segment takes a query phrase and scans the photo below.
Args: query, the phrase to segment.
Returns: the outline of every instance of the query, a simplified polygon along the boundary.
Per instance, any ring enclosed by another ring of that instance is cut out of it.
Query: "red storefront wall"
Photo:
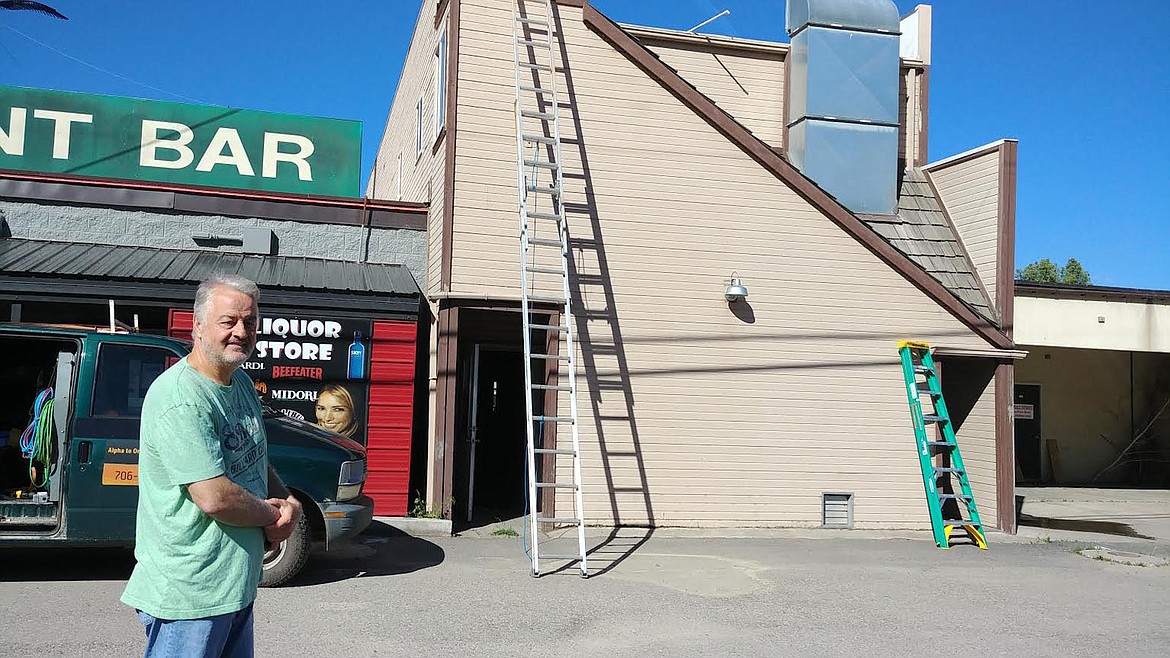
[[[414,395],[417,325],[411,321],[374,320],[370,359],[367,447],[368,473],[364,493],[375,501],[375,514],[386,516],[406,516],[409,502],[409,477]],[[169,336],[190,340],[193,326],[193,313],[186,310],[170,309]]]

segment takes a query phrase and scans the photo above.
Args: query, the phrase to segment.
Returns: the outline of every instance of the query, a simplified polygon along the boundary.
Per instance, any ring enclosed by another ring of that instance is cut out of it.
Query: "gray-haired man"
[[[137,564],[121,600],[137,609],[148,636],[146,656],[214,656],[249,657],[253,655],[252,605],[256,597],[265,545],[286,540],[301,517],[301,507],[269,467],[262,412],[252,381],[237,368],[250,356],[256,341],[259,290],[253,282],[235,275],[213,275],[201,284],[196,294],[192,353],[154,380],[143,403],[139,471],[139,497],[135,553]]]

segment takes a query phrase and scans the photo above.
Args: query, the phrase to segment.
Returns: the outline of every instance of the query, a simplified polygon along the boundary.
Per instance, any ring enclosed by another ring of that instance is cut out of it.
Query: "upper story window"
[[[447,63],[448,37],[445,28],[440,34],[439,41],[434,53],[433,70],[433,81],[434,115],[433,119],[434,135],[436,140],[440,137],[445,126],[446,109]]]

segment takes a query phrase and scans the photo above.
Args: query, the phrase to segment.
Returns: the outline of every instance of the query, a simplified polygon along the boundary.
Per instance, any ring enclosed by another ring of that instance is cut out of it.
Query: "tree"
[[[1059,267],[1049,259],[1045,258],[1033,262],[1016,271],[1015,276],[1017,280],[1039,283],[1055,283],[1086,286],[1091,284],[1091,277],[1078,260],[1074,258],[1069,258],[1063,267]]]
[[[1069,258],[1066,262],[1065,266],[1061,269],[1060,278],[1060,282],[1066,284],[1086,286],[1091,284],[1090,276],[1077,259],[1073,258]]]
[[[1054,283],[1058,282],[1060,275],[1059,267],[1049,260],[1049,259],[1045,258],[1038,261],[1033,262],[1016,271],[1016,279],[1024,281],[1039,283]]]
[[[49,16],[68,21],[67,17],[48,5],[30,0],[0,0],[0,9],[11,10],[23,10],[34,11]]]

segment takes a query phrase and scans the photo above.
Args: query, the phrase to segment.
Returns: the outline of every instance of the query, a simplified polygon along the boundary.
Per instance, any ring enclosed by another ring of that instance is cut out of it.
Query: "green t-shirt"
[[[142,407],[139,479],[135,557],[137,562],[121,600],[159,619],[194,619],[235,612],[251,604],[256,598],[264,550],[262,529],[223,525],[199,509],[188,493],[187,484],[224,475],[257,497],[267,498],[267,444],[260,404],[252,382],[246,374],[236,370],[230,386],[223,386],[193,369],[185,358],[158,377],[150,387]]]

